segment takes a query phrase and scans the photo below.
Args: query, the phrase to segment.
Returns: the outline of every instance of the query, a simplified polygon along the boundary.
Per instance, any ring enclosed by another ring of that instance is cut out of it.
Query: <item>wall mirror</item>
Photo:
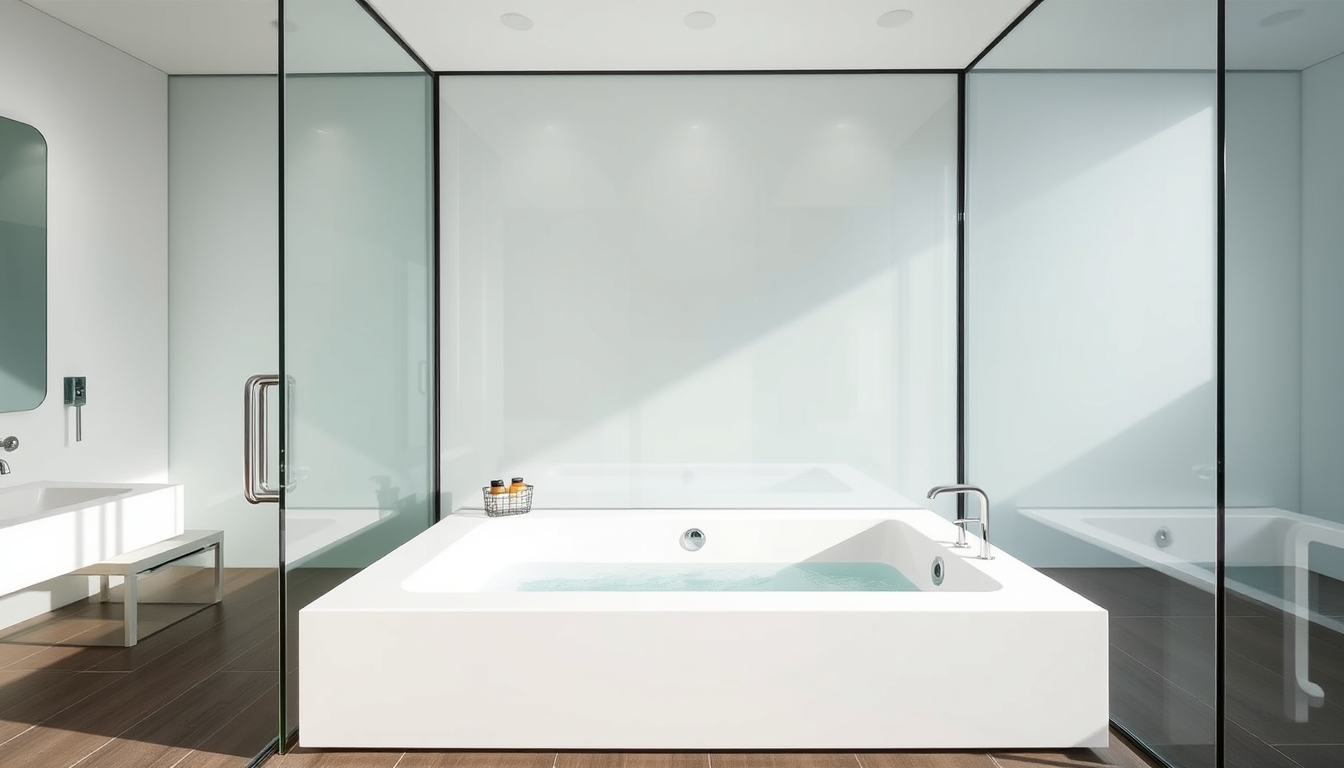
[[[0,413],[34,409],[45,399],[47,382],[47,149],[45,140],[37,129],[27,124],[0,117]]]

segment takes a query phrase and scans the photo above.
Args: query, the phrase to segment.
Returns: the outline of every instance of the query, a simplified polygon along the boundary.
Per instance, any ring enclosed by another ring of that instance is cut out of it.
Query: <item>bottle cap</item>
[[[523,478],[521,477],[513,477],[512,479],[512,483],[521,483],[523,482]]]
[[[501,479],[497,479],[495,480],[491,480],[490,483],[491,487],[503,487],[505,482]]]

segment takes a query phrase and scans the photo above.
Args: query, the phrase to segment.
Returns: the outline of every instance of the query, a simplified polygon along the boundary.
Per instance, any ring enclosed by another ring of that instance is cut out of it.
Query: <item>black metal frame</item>
[[[1216,219],[1215,250],[1216,268],[1215,417],[1215,489],[1216,523],[1215,600],[1214,611],[1215,633],[1214,656],[1215,678],[1215,767],[1220,768],[1225,765],[1226,747],[1226,604],[1226,425],[1225,421],[1226,389],[1225,316],[1226,304],[1226,242],[1226,22],[1227,0],[1217,0],[1216,125]]]
[[[1045,0],[1034,0],[964,68],[709,70],[541,70],[435,71],[419,55],[366,0],[354,0],[431,79],[432,119],[432,337],[431,393],[433,397],[432,420],[432,516],[435,523],[442,518],[441,455],[441,317],[441,78],[454,76],[695,75],[809,75],[936,74],[957,76],[956,313],[956,473],[959,484],[967,482],[966,407],[966,231],[968,190],[967,175],[967,76]],[[1216,151],[1217,155],[1216,312],[1216,486],[1215,647],[1215,767],[1225,764],[1225,624],[1225,388],[1225,193],[1226,0],[1218,0]],[[284,201],[284,34],[279,34],[280,201]],[[1165,766],[1169,764],[1129,731],[1112,720],[1112,725],[1150,758]],[[284,519],[280,514],[280,616],[285,617],[284,562]],[[280,322],[284,316],[284,216],[280,215]],[[260,752],[251,764],[258,765],[274,752],[283,752],[293,732]],[[286,659],[286,622],[282,620],[279,634],[281,659]],[[282,442],[280,484],[283,507],[285,480],[284,447]],[[280,685],[280,724],[285,724],[285,691]],[[965,517],[966,498],[959,495],[957,517]],[[280,338],[280,376],[284,375],[284,341]],[[280,29],[284,26],[284,0],[278,0]],[[285,419],[282,397],[280,419]]]

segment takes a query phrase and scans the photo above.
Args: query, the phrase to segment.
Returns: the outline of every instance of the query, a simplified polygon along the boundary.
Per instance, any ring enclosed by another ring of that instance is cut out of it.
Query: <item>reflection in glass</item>
[[[432,80],[355,0],[292,0],[285,5],[283,268],[281,373],[294,382],[286,394],[282,444],[286,491],[283,497],[285,594],[283,730],[286,735],[298,726],[298,616],[300,609],[429,526],[432,521],[432,280]]]
[[[1169,764],[1183,768],[1213,768],[1219,725],[1215,719],[1216,373],[1217,6],[1215,2],[1046,0],[967,76],[967,476],[991,492],[999,545],[1107,609],[1111,636],[1111,716],[1115,723]]]
[[[661,75],[653,76],[443,76],[444,228],[444,315],[444,484],[456,508],[481,506],[480,487],[493,478],[523,475],[535,486],[537,508],[922,508],[925,490],[955,476],[955,306],[956,78],[948,75]]]
[[[1266,768],[1338,764],[1344,736],[1344,513],[1337,486],[1344,450],[1338,435],[1344,420],[1339,394],[1344,388],[1339,339],[1344,323],[1344,266],[1343,187],[1344,81],[1344,2],[1324,0],[1302,4],[1230,2],[1227,20],[1227,227],[1226,231],[1227,373],[1227,597],[1226,640],[1228,749]]]

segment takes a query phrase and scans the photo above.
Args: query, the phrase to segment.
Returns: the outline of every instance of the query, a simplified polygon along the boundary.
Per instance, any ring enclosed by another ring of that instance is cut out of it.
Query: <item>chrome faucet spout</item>
[[[4,460],[0,458],[0,475],[7,475],[11,473],[11,469],[8,463]]]
[[[980,501],[980,518],[966,518],[953,521],[958,530],[958,538],[955,546],[960,547],[968,546],[966,539],[966,526],[971,523],[978,523],[981,528],[981,548],[979,559],[992,559],[990,542],[989,519],[989,501],[986,493],[980,488],[976,486],[963,484],[937,486],[931,489],[927,495],[928,500],[947,493],[959,494],[963,493],[977,495]]]

